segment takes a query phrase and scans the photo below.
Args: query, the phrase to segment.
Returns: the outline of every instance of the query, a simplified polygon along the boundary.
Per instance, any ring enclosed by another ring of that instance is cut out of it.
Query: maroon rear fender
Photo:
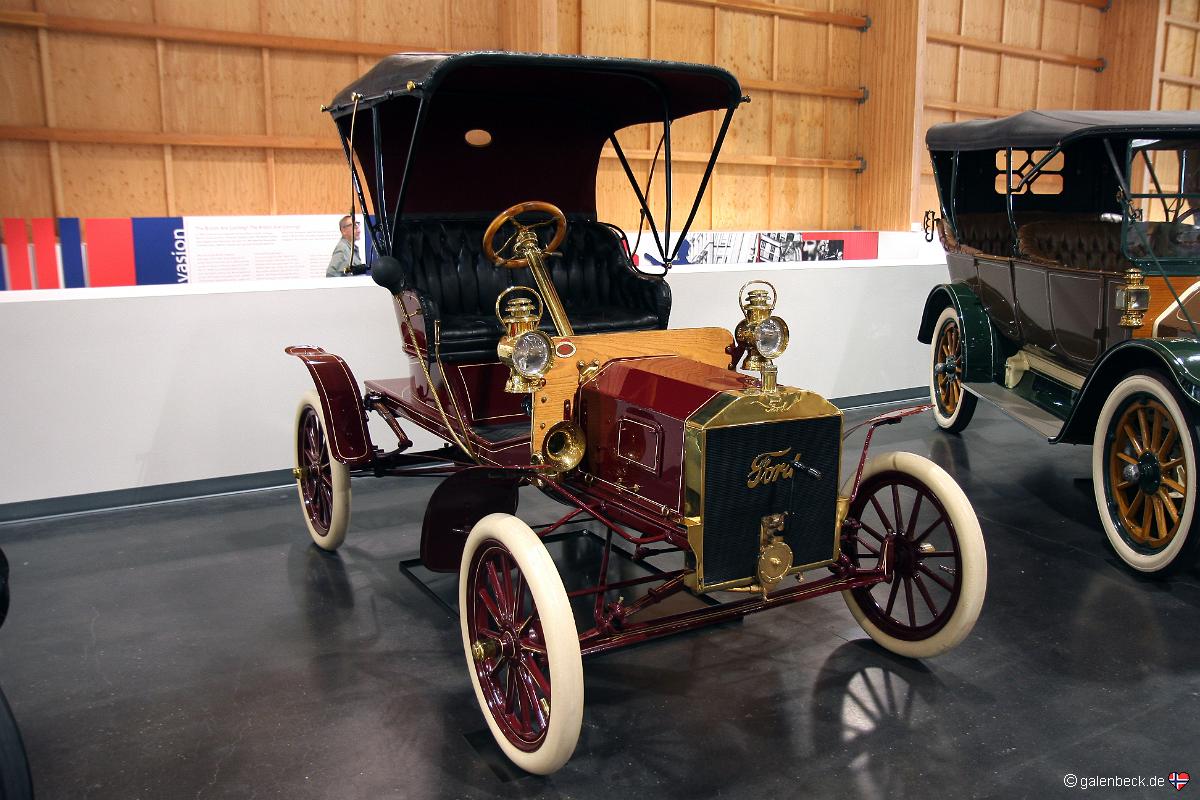
[[[420,555],[422,563],[427,569],[437,572],[458,572],[468,534],[479,520],[491,513],[516,514],[518,502],[518,490],[525,476],[520,470],[502,470],[485,467],[471,467],[446,479],[435,489],[428,503],[423,522]]]
[[[373,448],[368,431],[362,396],[355,378],[343,359],[320,348],[308,346],[288,346],[284,352],[299,358],[309,370],[322,404],[325,428],[329,433],[331,454],[336,460],[349,466],[360,466],[372,463]]]

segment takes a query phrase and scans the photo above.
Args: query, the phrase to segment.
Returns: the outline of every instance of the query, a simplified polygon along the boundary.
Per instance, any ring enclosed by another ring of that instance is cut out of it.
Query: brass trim
[[[685,422],[684,453],[684,515],[686,519],[688,542],[695,556],[695,571],[685,577],[685,585],[696,594],[754,585],[756,578],[751,576],[710,584],[704,581],[704,473],[707,431],[715,428],[738,427],[834,416],[843,417],[842,411],[823,397],[811,391],[782,386],[777,393],[768,395],[752,390],[733,390],[720,393],[690,415]],[[832,564],[839,558],[841,526],[848,512],[849,500],[838,495],[836,506],[832,558],[794,566],[785,573],[791,575]],[[839,446],[837,472],[840,480],[842,456]]]

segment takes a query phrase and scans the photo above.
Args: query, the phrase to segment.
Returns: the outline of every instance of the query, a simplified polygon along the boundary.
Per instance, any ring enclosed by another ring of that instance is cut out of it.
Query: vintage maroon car
[[[734,111],[744,99],[736,78],[712,66],[586,57],[470,53],[391,56],[339,94],[329,106],[350,161],[360,204],[372,207],[373,278],[391,292],[411,375],[357,383],[343,360],[316,347],[288,347],[309,369],[316,385],[300,402],[296,417],[295,472],[304,517],[315,544],[330,551],[342,544],[350,521],[351,475],[446,475],[425,510],[419,558],[427,570],[456,573],[463,644],[472,685],[495,739],[515,764],[534,773],[550,773],[571,757],[580,731],[584,701],[581,657],[837,591],[869,635],[892,651],[914,657],[933,656],[959,643],[974,626],[986,588],[986,560],[977,518],[958,486],[941,468],[911,453],[891,453],[841,469],[842,413],[814,392],[777,385],[774,360],[788,344],[771,285],[754,281],[735,298],[743,312],[734,334],[723,328],[667,330],[672,295],[663,275],[639,272],[621,231],[596,219],[596,185],[603,149],[609,145],[637,195],[662,261],[668,265],[694,216]],[[701,112],[716,112],[721,124],[684,226],[672,226],[671,122]],[[619,130],[639,124],[662,125],[659,174],[667,213],[660,229],[615,134]],[[544,541],[570,529],[599,542],[597,563],[567,591]],[[533,526],[516,516],[520,487],[532,485],[566,507],[560,519]],[[401,419],[448,441],[444,449],[413,455]],[[393,450],[378,449],[368,433],[367,413],[379,414],[399,440]],[[665,555],[677,563],[630,578],[615,577],[612,562],[661,563]],[[696,609],[663,613],[662,601],[684,592],[709,600]],[[871,419],[869,432],[926,406]],[[572,601],[586,613],[578,627]]]

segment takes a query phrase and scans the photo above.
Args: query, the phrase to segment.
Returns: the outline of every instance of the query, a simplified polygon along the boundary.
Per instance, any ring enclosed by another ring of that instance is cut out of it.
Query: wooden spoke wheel
[[[935,324],[932,346],[930,381],[931,400],[934,406],[934,414],[939,427],[952,432],[962,431],[971,420],[978,399],[964,389],[962,376],[965,365],[964,355],[965,351],[960,320],[954,307],[946,307]]]
[[[853,499],[842,539],[843,552],[862,570],[888,566],[892,580],[842,593],[856,620],[877,643],[898,654],[918,658],[931,657],[954,647],[972,630],[982,606],[987,578],[986,554],[978,521],[971,505],[954,480],[938,466],[915,454],[900,452],[877,456],[866,465],[859,491]]]
[[[297,408],[295,426],[294,471],[302,510],[307,527],[314,542],[323,549],[332,551],[337,549],[345,539],[350,517],[350,480],[348,467],[332,458],[327,439],[321,402],[315,389],[304,394]]]
[[[480,707],[499,746],[516,765],[529,772],[547,775],[561,767],[574,751],[581,728],[583,704],[582,664],[578,636],[568,598],[554,563],[538,537],[517,517],[498,513],[486,516],[473,527],[466,545],[460,573],[460,620],[468,667]]]
[[[1198,537],[1194,530],[1196,502],[1196,437],[1190,405],[1158,374],[1140,373],[1126,378],[1115,387],[1101,410],[1093,441],[1093,481],[1100,518],[1113,549],[1126,564],[1142,572],[1161,572],[1178,563],[1191,563]]]

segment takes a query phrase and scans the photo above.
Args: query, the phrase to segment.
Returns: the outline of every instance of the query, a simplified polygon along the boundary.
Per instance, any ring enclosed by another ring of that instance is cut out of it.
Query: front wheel
[[[1093,439],[1092,474],[1097,507],[1107,537],[1116,554],[1133,569],[1148,573],[1158,573],[1192,563],[1200,535],[1196,530],[1197,480],[1197,438],[1191,406],[1185,406],[1177,392],[1155,373],[1137,373],[1121,381],[1109,395],[1100,412]]]
[[[468,669],[479,705],[494,737],[506,756],[522,769],[535,774],[551,774],[571,757],[581,731],[583,707],[583,673],[579,640],[569,600],[554,562],[536,534],[516,516],[494,512],[478,521],[468,537],[460,569],[459,598],[461,629]]]
[[[982,607],[987,581],[986,552],[980,527],[972,506],[956,482],[935,463],[909,452],[894,452],[872,458],[865,467],[859,491],[852,501],[842,539],[843,551],[860,570],[880,567],[886,540],[892,551],[892,580],[842,593],[853,616],[874,641],[893,652],[912,658],[928,658],[949,650],[963,640],[974,626]]]
[[[931,348],[930,391],[935,420],[942,429],[952,432],[962,431],[969,423],[976,409],[977,397],[964,389],[962,377],[965,366],[965,350],[960,319],[954,307],[950,306],[943,310],[936,322]]]
[[[297,408],[295,420],[294,469],[302,512],[311,537],[318,546],[329,551],[336,550],[344,541],[349,524],[351,495],[349,468],[331,457],[322,406],[318,393],[313,389],[304,394]]]

